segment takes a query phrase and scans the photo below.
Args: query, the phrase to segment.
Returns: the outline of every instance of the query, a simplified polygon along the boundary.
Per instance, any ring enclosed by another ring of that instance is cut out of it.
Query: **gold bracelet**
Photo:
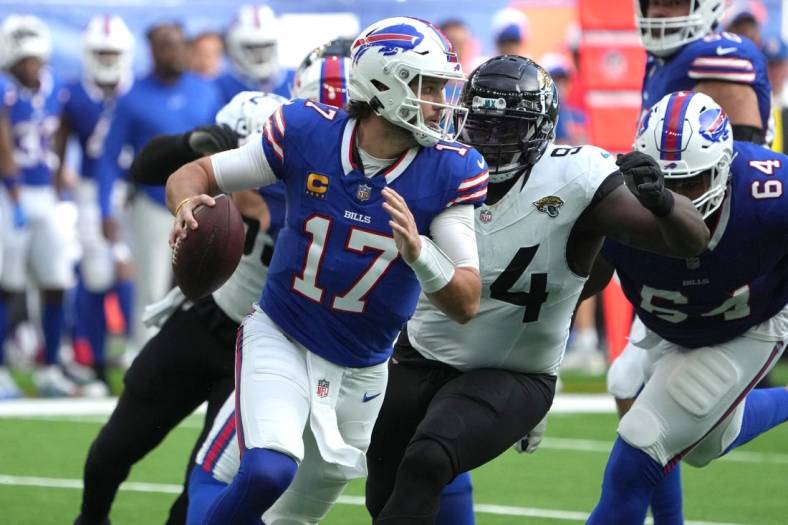
[[[194,198],[195,197],[187,197],[180,201],[175,210],[175,216],[177,216],[182,206]]]

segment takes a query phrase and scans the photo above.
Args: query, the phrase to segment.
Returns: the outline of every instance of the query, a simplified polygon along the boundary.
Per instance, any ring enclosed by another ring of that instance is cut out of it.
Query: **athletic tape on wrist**
[[[425,293],[433,293],[445,287],[451,280],[454,274],[455,269],[452,260],[428,237],[421,235],[421,251],[418,258],[409,265],[413,270]]]

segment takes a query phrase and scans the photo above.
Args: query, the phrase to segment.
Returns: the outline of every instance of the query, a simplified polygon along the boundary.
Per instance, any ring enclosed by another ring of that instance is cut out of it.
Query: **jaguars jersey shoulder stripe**
[[[408,333],[411,344],[427,358],[438,360],[462,370],[490,367],[535,373],[555,373],[560,363],[568,334],[571,315],[586,279],[572,272],[567,263],[566,248],[570,233],[577,219],[590,203],[602,182],[617,169],[612,155],[594,146],[571,147],[551,145],[533,169],[525,185],[515,184],[507,195],[493,205],[482,205],[476,211],[476,233],[483,290],[480,311],[467,325],[459,326],[436,308],[422,294],[415,314],[408,324]]]

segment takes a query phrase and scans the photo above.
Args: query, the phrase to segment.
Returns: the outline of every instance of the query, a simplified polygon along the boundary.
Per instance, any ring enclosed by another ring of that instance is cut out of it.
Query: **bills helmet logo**
[[[424,35],[418,31],[415,27],[407,24],[398,24],[378,29],[356,40],[351,47],[351,52],[354,64],[364,53],[373,48],[377,48],[378,52],[385,56],[394,56],[401,52],[413,50],[417,46],[423,41]]]
[[[712,108],[704,111],[700,114],[699,119],[700,125],[699,132],[701,136],[714,143],[728,139],[728,124],[729,120],[726,114],[720,108]]]
[[[652,111],[646,111],[641,120],[639,128],[637,132],[637,137],[641,136],[645,133],[648,128],[651,116]]]
[[[328,396],[330,383],[329,381],[324,379],[320,379],[317,383],[317,387],[316,391],[318,398],[324,398]]]

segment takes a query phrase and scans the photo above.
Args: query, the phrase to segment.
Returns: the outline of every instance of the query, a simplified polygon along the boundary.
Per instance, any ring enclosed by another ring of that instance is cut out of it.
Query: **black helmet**
[[[462,105],[468,109],[468,115],[461,135],[462,141],[476,148],[485,158],[489,166],[490,181],[494,183],[511,179],[533,166],[541,157],[550,141],[554,139],[555,128],[558,118],[559,101],[555,84],[547,72],[532,60],[519,56],[505,55],[490,59],[476,68],[470,75],[462,93]]]

